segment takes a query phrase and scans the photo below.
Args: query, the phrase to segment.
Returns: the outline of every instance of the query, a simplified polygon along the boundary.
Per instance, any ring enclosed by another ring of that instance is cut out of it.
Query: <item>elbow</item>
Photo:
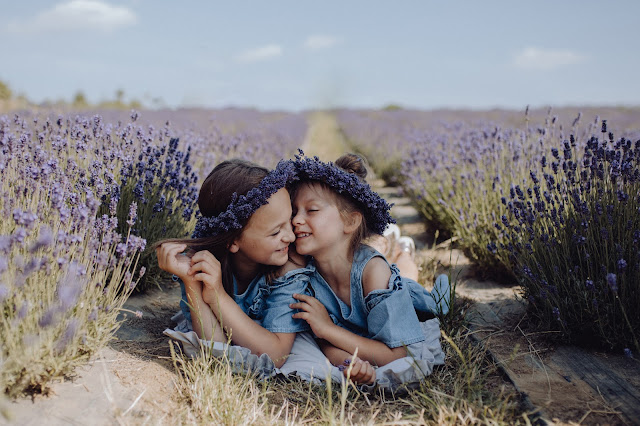
[[[286,357],[282,357],[273,361],[276,368],[281,368],[284,364],[286,361]]]

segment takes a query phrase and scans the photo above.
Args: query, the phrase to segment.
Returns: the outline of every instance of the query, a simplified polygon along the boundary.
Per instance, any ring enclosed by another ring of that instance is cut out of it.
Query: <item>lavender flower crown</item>
[[[290,161],[282,161],[279,162],[275,169],[269,172],[262,180],[258,186],[253,188],[244,195],[233,194],[231,202],[225,211],[216,216],[210,217],[199,216],[194,231],[191,238],[199,238],[210,237],[236,229],[241,229],[243,226],[243,222],[252,216],[256,210],[267,203],[269,198],[280,189],[284,188],[297,178],[295,169]]]
[[[355,201],[362,208],[368,229],[377,234],[382,234],[389,223],[395,223],[389,212],[392,205],[382,198],[365,182],[356,175],[342,169],[331,162],[327,163],[320,161],[318,157],[305,157],[303,151],[299,149],[299,155],[295,155],[295,160],[290,160],[295,168],[298,180],[317,180],[327,185],[340,194]]]

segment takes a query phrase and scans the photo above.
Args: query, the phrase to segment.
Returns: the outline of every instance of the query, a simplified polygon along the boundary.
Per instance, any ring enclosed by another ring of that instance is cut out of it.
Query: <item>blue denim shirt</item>
[[[310,330],[308,323],[301,319],[293,319],[292,316],[296,311],[290,308],[288,305],[297,301],[291,295],[295,293],[312,295],[310,284],[310,273],[316,269],[306,268],[300,268],[291,271],[267,284],[265,276],[261,274],[253,279],[244,293],[238,294],[236,278],[233,279],[234,293],[234,300],[247,315],[268,330],[277,333],[292,333]],[[186,289],[182,280],[176,279],[180,283],[182,296],[180,302],[180,307],[186,319],[191,323],[191,315],[187,301]]]
[[[388,288],[370,292],[365,299],[363,294],[362,277],[365,266],[373,257],[385,257],[368,245],[361,245],[354,255],[351,271],[351,307],[341,300],[315,268],[311,278],[311,285],[315,296],[325,307],[334,323],[361,336],[381,341],[391,348],[407,345],[425,340],[415,308],[428,309],[436,306],[429,293],[419,283],[401,276],[396,265],[390,265],[391,271]]]
[[[291,296],[295,293],[310,295],[314,295],[311,286],[311,275],[316,269],[312,267],[308,266],[287,272],[285,275],[274,280],[269,285],[269,292],[266,302],[262,326],[270,331],[280,333],[292,333],[310,330],[311,328],[305,320],[292,318],[292,315],[297,311],[290,308],[289,305],[298,301]]]

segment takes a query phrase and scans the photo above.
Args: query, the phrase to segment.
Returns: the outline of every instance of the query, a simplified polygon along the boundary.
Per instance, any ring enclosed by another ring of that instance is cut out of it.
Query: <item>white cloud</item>
[[[281,56],[283,52],[283,48],[279,45],[275,44],[270,44],[264,46],[244,51],[235,56],[235,60],[239,62],[249,63],[261,61],[270,59]]]
[[[548,70],[564,66],[582,63],[588,60],[586,56],[574,51],[561,49],[548,49],[532,47],[528,47],[523,49],[514,56],[513,61],[514,65],[520,68]]]
[[[72,0],[57,4],[52,8],[44,11],[31,18],[20,21],[13,21],[9,23],[7,29],[11,32],[21,33],[30,32],[41,32],[87,30],[111,31],[118,28],[133,25],[138,21],[134,12],[126,7],[114,6],[100,0]]]
[[[322,35],[312,35],[307,38],[304,43],[304,47],[308,49],[318,49],[329,48],[333,46],[339,42],[338,38],[332,36]]]

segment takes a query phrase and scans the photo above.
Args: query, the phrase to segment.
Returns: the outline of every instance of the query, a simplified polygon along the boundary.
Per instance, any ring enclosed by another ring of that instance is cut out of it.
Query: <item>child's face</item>
[[[288,191],[283,188],[276,192],[268,199],[268,203],[262,206],[252,215],[239,238],[230,246],[230,251],[245,258],[243,261],[259,264],[281,266],[287,262],[289,244],[295,240],[290,221],[292,210]]]
[[[337,242],[348,237],[344,232],[344,222],[333,197],[328,190],[317,184],[302,184],[298,190],[293,201],[293,217],[292,222],[296,239],[296,251],[301,254],[317,256],[328,250],[334,249]]]

